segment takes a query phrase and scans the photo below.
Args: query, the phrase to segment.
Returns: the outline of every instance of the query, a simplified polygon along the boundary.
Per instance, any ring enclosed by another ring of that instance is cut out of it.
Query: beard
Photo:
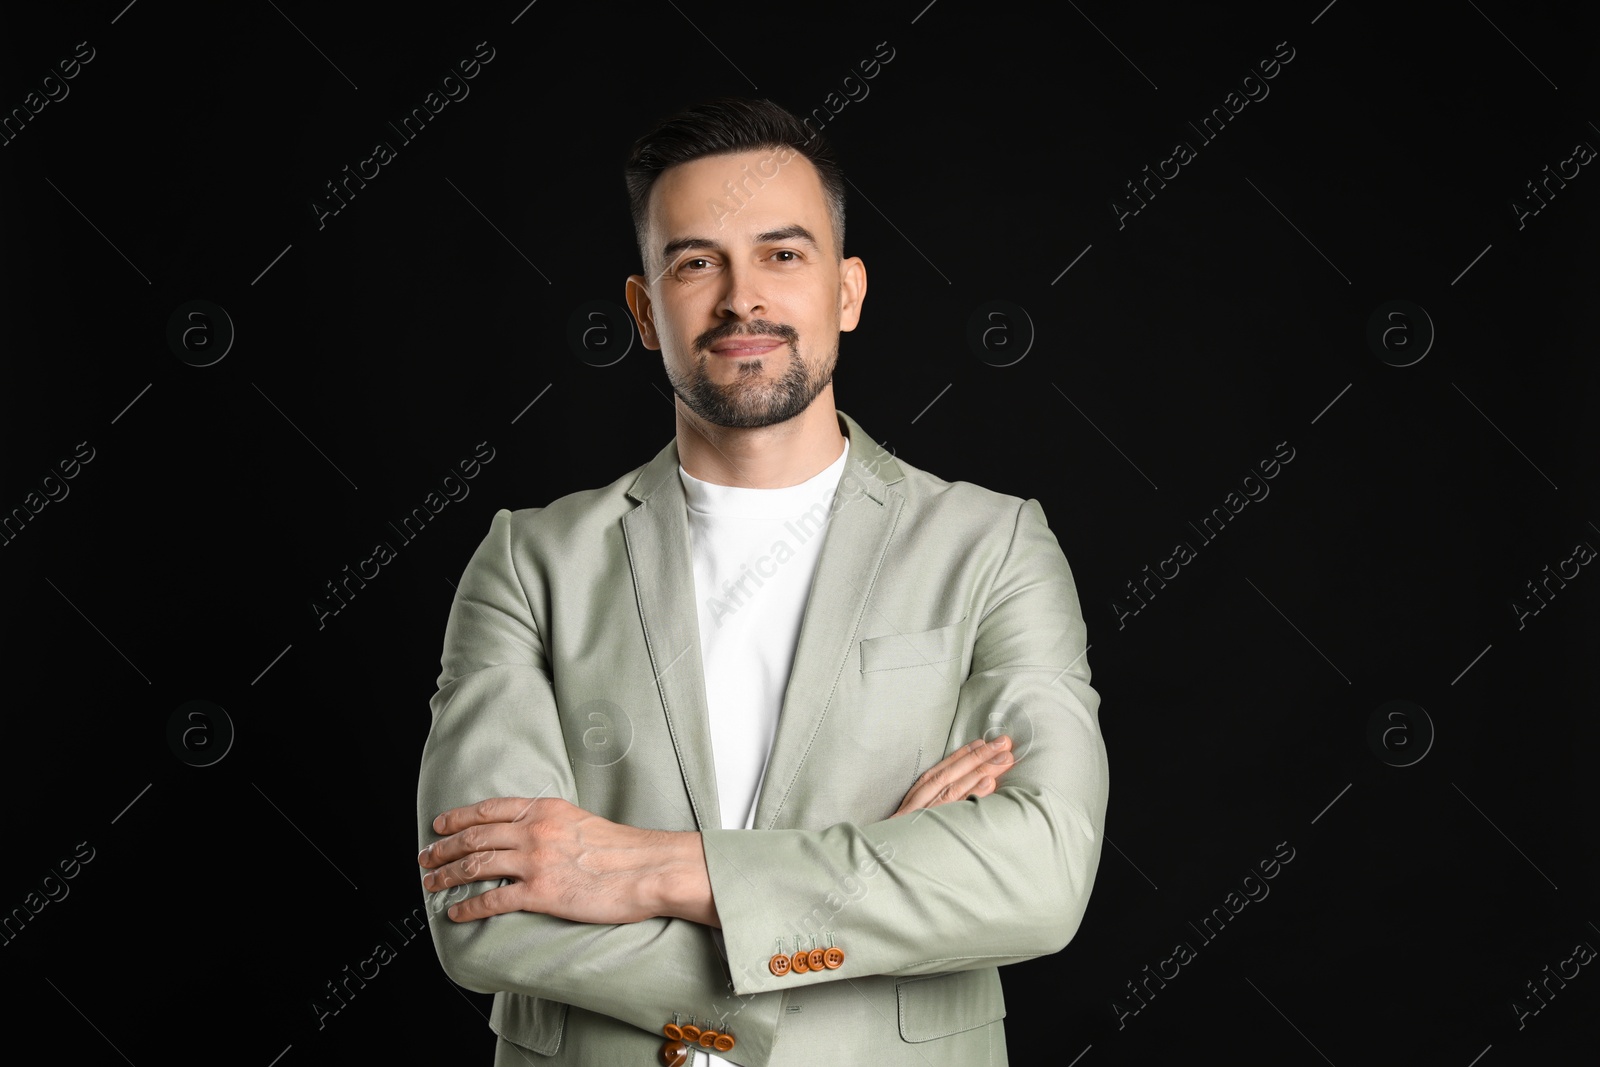
[[[696,339],[694,347],[698,356],[692,369],[683,375],[675,374],[669,366],[666,371],[671,386],[691,412],[711,424],[727,428],[760,428],[784,422],[804,412],[832,379],[838,355],[837,343],[831,358],[810,372],[798,351],[798,336],[793,327],[757,320],[747,324],[727,323],[708,331]],[[725,338],[735,336],[774,336],[787,342],[787,348],[775,349],[764,356],[738,361],[736,380],[724,385],[712,381],[705,371],[711,358],[710,346]],[[774,380],[765,377],[769,362],[786,354],[787,364],[782,374]]]

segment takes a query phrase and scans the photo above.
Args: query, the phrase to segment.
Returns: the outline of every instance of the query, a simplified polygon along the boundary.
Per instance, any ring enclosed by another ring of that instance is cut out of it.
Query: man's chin
[[[809,405],[797,405],[792,401],[774,404],[769,400],[751,402],[750,398],[739,399],[724,397],[716,401],[708,401],[704,398],[687,398],[680,395],[688,409],[704,422],[728,429],[756,429],[776,425],[792,420],[804,412]]]
[[[759,429],[781,424],[794,418],[801,412],[770,411],[742,412],[738,411],[713,410],[693,412],[705,422],[726,429]]]

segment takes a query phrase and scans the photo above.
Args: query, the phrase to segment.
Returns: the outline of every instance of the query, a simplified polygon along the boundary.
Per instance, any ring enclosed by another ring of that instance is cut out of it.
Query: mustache
[[[784,340],[792,346],[798,345],[798,331],[791,326],[758,319],[744,324],[733,322],[723,323],[704,332],[695,339],[695,349],[700,350],[708,350],[719,341],[736,336],[771,336]]]

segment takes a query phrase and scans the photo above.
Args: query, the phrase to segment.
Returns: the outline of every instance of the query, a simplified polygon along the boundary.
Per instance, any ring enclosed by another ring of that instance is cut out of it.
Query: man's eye
[[[799,258],[798,254],[790,250],[781,250],[773,254],[776,256],[787,256],[793,258],[782,261],[789,262],[797,261]]]

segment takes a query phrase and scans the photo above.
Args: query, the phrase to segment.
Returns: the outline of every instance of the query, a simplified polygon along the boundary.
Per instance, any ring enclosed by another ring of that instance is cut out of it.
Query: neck
[[[681,465],[693,477],[716,484],[748,488],[782,488],[806,482],[837,460],[844,446],[830,382],[804,412],[783,423],[754,429],[732,428],[713,425],[688,410],[681,399],[675,398],[677,448]]]

